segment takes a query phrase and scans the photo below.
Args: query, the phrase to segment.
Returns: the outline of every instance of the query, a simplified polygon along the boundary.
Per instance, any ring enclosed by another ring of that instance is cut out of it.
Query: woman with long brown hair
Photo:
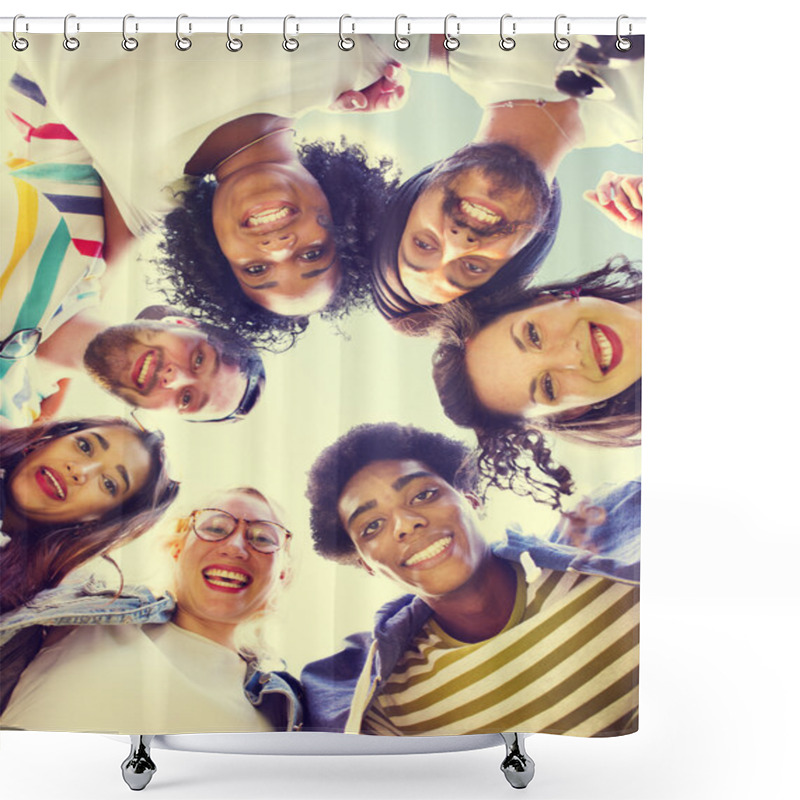
[[[99,417],[44,423],[4,432],[0,444],[0,469],[3,545],[0,549],[0,611],[6,612],[28,601],[41,590],[57,585],[70,571],[147,531],[176,497],[179,485],[168,477],[166,469],[162,434],[144,431],[120,418]]]
[[[599,269],[572,280],[494,297],[491,303],[452,302],[440,310],[434,332],[442,338],[433,358],[433,376],[445,414],[457,424],[475,430],[480,450],[480,471],[489,486],[510,489],[558,506],[560,495],[571,491],[570,471],[552,461],[546,435],[552,434],[575,441],[607,447],[626,447],[640,444],[641,418],[641,271],[624,257],[615,257]]]

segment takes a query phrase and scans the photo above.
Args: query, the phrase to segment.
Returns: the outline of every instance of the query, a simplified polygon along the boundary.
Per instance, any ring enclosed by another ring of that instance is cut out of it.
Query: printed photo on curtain
[[[245,35],[240,49],[228,49],[224,34],[195,34],[181,50],[172,34],[139,34],[136,49],[122,48],[119,34],[86,33],[71,51],[60,34],[36,34],[21,53],[3,36],[2,219],[0,294],[0,727],[6,729],[147,734],[305,730],[393,736],[525,732],[608,738],[638,730],[640,482],[643,179],[642,160],[643,36],[619,50],[616,36],[573,36],[561,51],[550,34],[520,34],[506,51],[493,34],[462,35],[455,50],[440,35],[413,35],[402,51],[390,35],[355,34],[349,50],[333,34],[301,34],[293,51],[279,34]]]

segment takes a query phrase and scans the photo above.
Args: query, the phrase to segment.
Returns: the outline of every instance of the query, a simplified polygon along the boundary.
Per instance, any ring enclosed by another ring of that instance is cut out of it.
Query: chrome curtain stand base
[[[524,746],[524,738],[522,734],[514,733],[501,733],[502,737],[506,746],[506,756],[500,767],[508,782],[513,788],[524,789],[534,777],[535,767],[534,762],[526,752]]]
[[[129,755],[121,766],[123,779],[132,790],[137,791],[144,789],[149,783],[156,771],[156,766],[150,755],[150,744],[154,737],[150,735],[131,735],[131,749]]]

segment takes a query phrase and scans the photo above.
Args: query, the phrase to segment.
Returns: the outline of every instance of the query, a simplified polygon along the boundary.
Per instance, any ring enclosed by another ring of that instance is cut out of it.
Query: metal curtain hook
[[[568,17],[564,14],[560,14],[555,17],[554,26],[554,41],[553,45],[555,49],[562,52],[567,50],[571,44],[568,39],[559,35],[558,29],[559,21]],[[570,25],[568,21],[566,28],[566,33],[570,34]]]
[[[617,17],[616,29],[617,41],[614,43],[618,51],[624,52],[630,49],[632,45],[630,40],[621,35],[621,21],[629,19],[627,15],[621,15]],[[630,35],[632,31],[632,25],[628,22],[628,34]]]
[[[354,39],[344,36],[343,31],[343,26],[346,19],[352,20],[351,15],[343,14],[339,20],[339,40],[338,45],[341,50],[346,51],[352,50],[355,45]],[[351,32],[355,32],[355,24],[351,22]]]
[[[398,15],[395,19],[395,34],[394,47],[399,51],[406,51],[411,45],[410,39],[400,36],[399,31],[399,23],[401,19],[408,19],[406,15]],[[410,34],[410,23],[406,23],[407,27],[407,34]]]
[[[68,34],[68,23],[70,19],[74,19],[77,15],[73,14],[67,14],[64,19],[64,37],[63,46],[66,50],[71,51],[77,50],[80,45],[79,40],[75,37]],[[76,22],[76,31],[79,31],[79,24]]]
[[[513,50],[516,44],[515,39],[510,36],[506,36],[504,30],[506,20],[512,18],[512,14],[503,14],[500,19],[500,39],[499,46],[502,50],[507,51]],[[512,34],[516,33],[516,26],[514,22],[512,22]]]
[[[12,32],[13,37],[12,46],[16,51],[21,52],[27,49],[29,45],[28,40],[17,35],[17,23],[19,19],[25,19],[24,15],[19,14],[13,17]],[[26,24],[26,31],[27,29],[27,22]]]
[[[283,41],[282,45],[284,49],[289,52],[296,51],[299,47],[300,44],[298,39],[289,37],[287,31],[289,20],[294,20],[297,18],[291,15],[287,15],[284,19],[283,28]],[[299,33],[299,25],[296,25],[296,33]]]
[[[240,18],[236,15],[232,15],[228,17],[227,24],[227,39],[226,46],[229,51],[233,52],[237,52],[242,49],[243,45],[242,40],[232,36],[231,31],[231,25],[232,21]],[[240,32],[242,31],[242,27],[240,24]]]
[[[138,46],[138,41],[136,38],[127,36],[127,23],[129,19],[134,19],[134,15],[128,14],[123,17],[122,28],[122,40],[121,45],[123,49],[129,52],[135,50]],[[134,28],[138,30],[138,24]]]
[[[185,51],[189,49],[192,45],[192,41],[187,37],[182,35],[180,28],[181,20],[188,18],[188,14],[179,14],[176,19],[176,40],[175,45],[178,50]],[[189,31],[191,34],[191,23],[189,23]]]
[[[451,19],[457,19],[456,14],[449,14],[445,17],[444,24],[444,33],[445,37],[444,46],[448,51],[454,51],[461,45],[457,35],[460,31],[460,22],[456,22],[456,36],[450,36],[448,29],[448,24]]]

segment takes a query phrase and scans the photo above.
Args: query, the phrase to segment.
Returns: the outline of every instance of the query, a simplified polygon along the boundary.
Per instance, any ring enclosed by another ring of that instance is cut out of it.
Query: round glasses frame
[[[191,528],[195,535],[203,541],[217,543],[225,540],[233,534],[241,521],[246,524],[245,539],[248,545],[257,552],[264,554],[271,554],[279,551],[287,545],[292,536],[291,532],[280,523],[270,520],[249,520],[242,518],[238,518],[226,511],[215,508],[194,509],[189,518]],[[198,527],[198,516],[209,512],[226,517],[232,521],[233,526],[227,534],[217,537],[210,537],[204,534]],[[266,547],[260,547],[255,544],[255,538],[259,529],[255,526],[267,526],[277,531],[279,540],[277,544],[270,542],[266,543]]]
[[[6,338],[0,341],[0,358],[11,360],[15,360],[24,358],[35,353],[41,340],[42,332],[41,328],[23,328],[16,330]]]

